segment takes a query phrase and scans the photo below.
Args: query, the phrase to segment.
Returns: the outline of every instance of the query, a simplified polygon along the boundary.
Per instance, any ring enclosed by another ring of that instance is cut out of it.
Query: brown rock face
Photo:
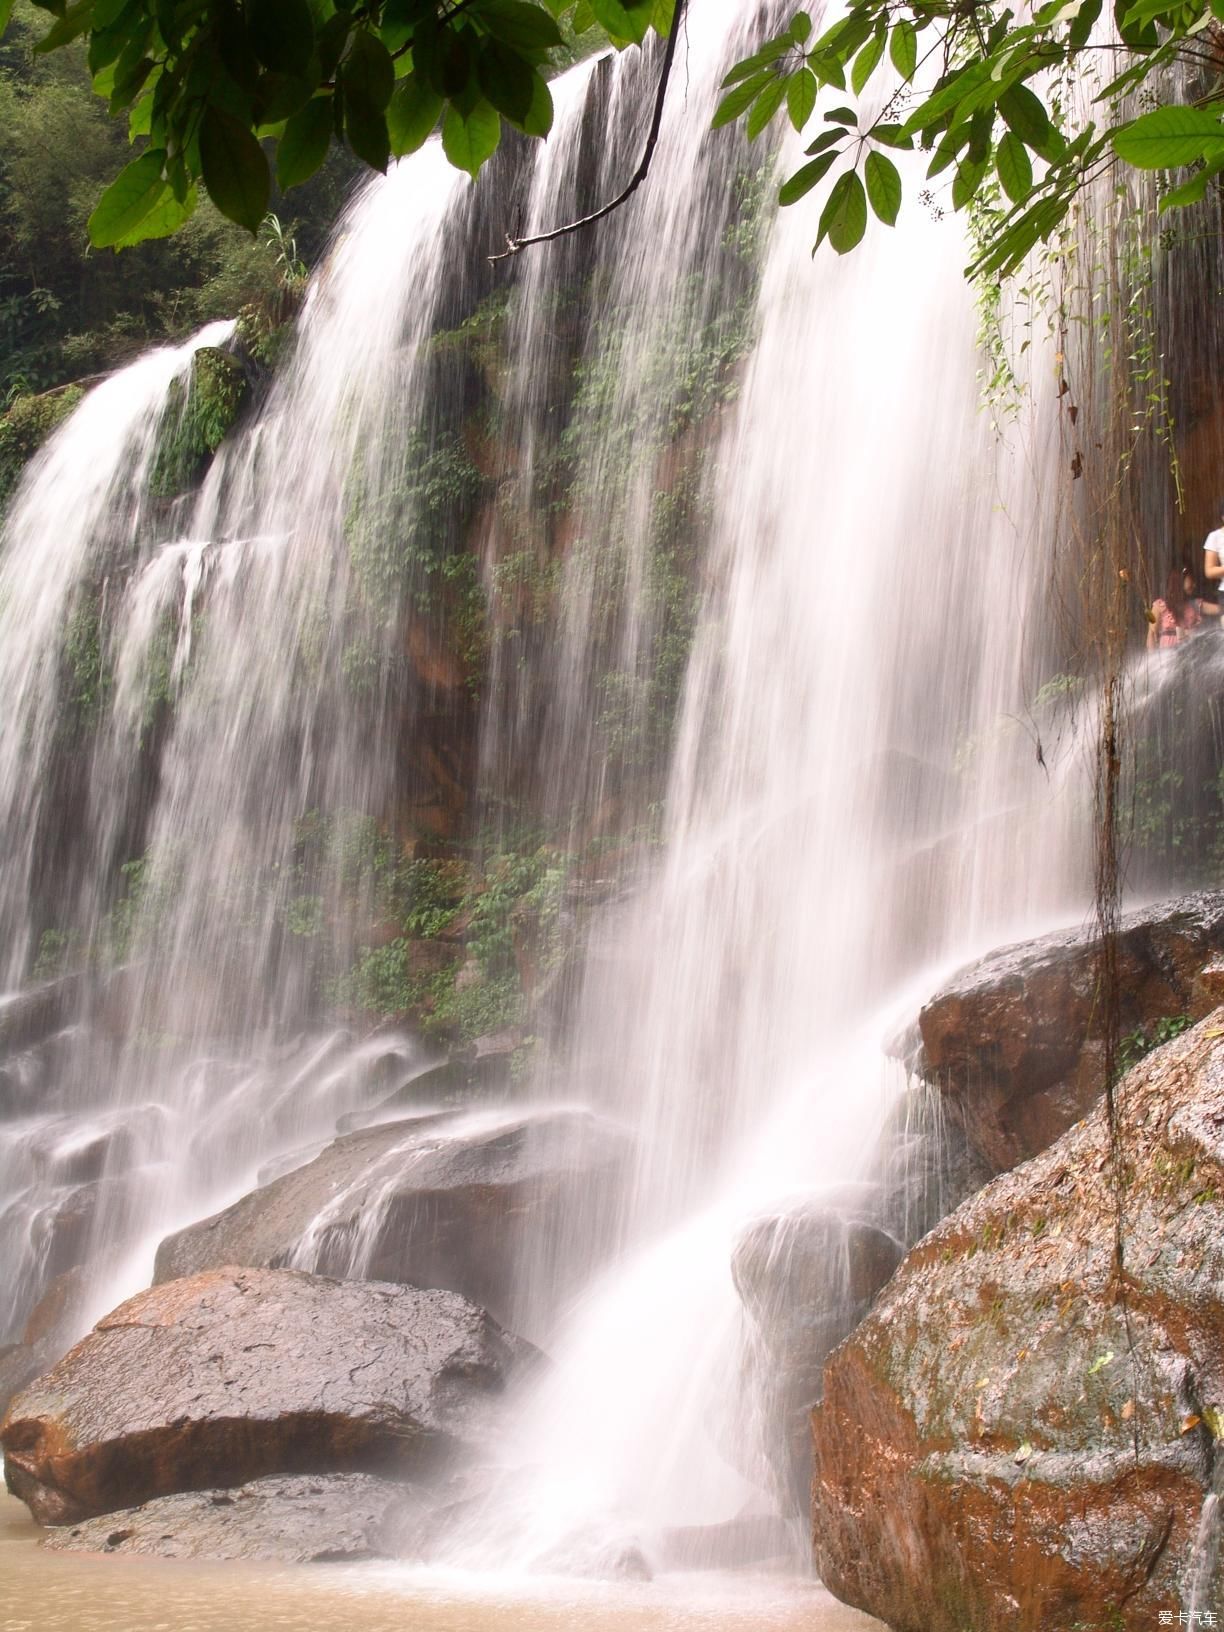
[[[119,1306],[52,1369],[14,1399],[0,1427],[7,1484],[42,1524],[66,1524],[173,1492],[236,1484],[276,1473],[391,1470],[415,1478],[460,1446],[482,1443],[505,1387],[537,1353],[457,1294],[376,1283],[343,1283],[294,1272],[229,1268],[156,1287]]]
[[[340,1137],[313,1161],[248,1195],[224,1211],[165,1239],[157,1254],[155,1279],[160,1282],[226,1264],[273,1266],[289,1263],[324,1274],[403,1282],[458,1291],[518,1328],[528,1315],[518,1291],[525,1263],[537,1270],[534,1280],[560,1297],[581,1256],[575,1249],[574,1222],[585,1210],[593,1216],[612,1198],[630,1148],[627,1136],[615,1126],[583,1112],[560,1111],[536,1115],[433,1115],[389,1123]]]
[[[44,1536],[43,1545],[57,1551],[136,1554],[168,1558],[238,1559],[297,1563],[395,1557],[401,1532],[412,1526],[420,1501],[406,1486],[363,1473],[268,1477],[236,1488],[178,1493],[73,1525],[53,1528]]]
[[[1000,950],[963,971],[922,1009],[920,1020],[925,1074],[935,1081],[960,1114],[969,1140],[997,1174],[1043,1150],[1092,1107],[1102,1089],[1096,959],[1099,943],[1090,932],[1052,935]],[[1223,997],[1215,964],[1224,949],[1224,893],[1196,895],[1129,915],[1123,923],[1119,946],[1123,1032],[1184,1012],[1199,1017]]]
[[[1119,1088],[1126,1170],[1124,1297],[1112,1275],[1114,1214],[1108,1134],[1102,1107],[1022,1168],[998,1178],[941,1223],[908,1255],[866,1318],[826,1364],[824,1399],[814,1412],[813,1528],[818,1569],[831,1591],[903,1632],[1021,1632],[1156,1624],[1160,1613],[1184,1605],[1195,1566],[1195,1540],[1217,1453],[1210,1428],[1224,1395],[1224,1009],[1140,1063]]]

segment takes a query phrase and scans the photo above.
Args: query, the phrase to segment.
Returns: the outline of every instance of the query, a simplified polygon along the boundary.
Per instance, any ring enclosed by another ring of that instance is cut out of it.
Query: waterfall
[[[147,358],[91,393],[28,474],[8,521],[0,594],[7,709],[0,735],[8,856],[1,897],[11,987],[30,975],[43,931],[120,949],[62,978],[58,1021],[5,1061],[0,1238],[18,1269],[15,1326],[57,1269],[86,1265],[90,1317],[148,1281],[156,1242],[317,1153],[341,1119],[377,1112],[388,1056],[409,1076],[430,1051],[401,1027],[376,1033],[353,1016],[353,967],[391,968],[378,891],[403,872],[399,829],[440,824],[437,789],[457,788],[444,843],[462,830],[491,870],[529,826],[536,885],[576,943],[544,1037],[514,1090],[524,1106],[589,1104],[634,1131],[637,1157],[604,1246],[607,1266],[573,1308],[550,1302],[553,1253],[519,1268],[555,1362],[497,1457],[508,1475],[455,1531],[452,1557],[466,1564],[580,1568],[607,1556],[609,1534],[655,1557],[662,1535],[769,1508],[758,1448],[734,1445],[749,1407],[731,1255],[752,1221],[879,1175],[906,1076],[884,1045],[913,1015],[940,965],[1064,916],[1086,896],[1082,803],[1075,764],[1038,763],[1030,707],[1046,672],[1048,391],[1038,347],[1025,426],[999,442],[979,410],[974,315],[959,233],[910,199],[895,233],[876,226],[854,257],[810,256],[812,211],[773,212],[774,155],[707,127],[718,84],[751,30],[730,0],[695,18],[647,188],[602,228],[491,269],[482,259],[511,229],[547,227],[611,193],[634,164],[655,69],[647,53],[580,65],[556,86],[557,128],[539,152],[508,151],[472,189],[432,145],[360,191],[310,287],[291,356],[188,503],[150,509],[147,474],[168,389],[223,329]],[[55,758],[67,627],[88,593],[111,665],[71,812]],[[437,625],[464,632],[481,613],[468,674],[435,650]],[[309,1267],[332,1218],[324,1209],[292,1260]],[[458,346],[496,332],[493,361],[454,362]]]

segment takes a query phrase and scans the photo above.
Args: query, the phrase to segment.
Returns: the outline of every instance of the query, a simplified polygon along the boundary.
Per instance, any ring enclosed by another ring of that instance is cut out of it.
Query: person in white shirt
[[[1222,525],[1209,533],[1204,544],[1204,577],[1217,585],[1224,577],[1224,502],[1220,508],[1220,517]]]

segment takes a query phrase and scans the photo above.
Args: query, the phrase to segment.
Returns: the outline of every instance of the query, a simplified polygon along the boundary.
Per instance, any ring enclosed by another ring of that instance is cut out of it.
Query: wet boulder
[[[292,1563],[329,1562],[396,1557],[402,1533],[414,1525],[421,1499],[408,1486],[369,1474],[335,1473],[265,1477],[237,1487],[177,1493],[152,1499],[144,1504],[46,1531],[42,1544],[52,1550],[180,1558],[238,1559]]]
[[[830,1352],[858,1323],[903,1256],[904,1246],[878,1224],[881,1201],[878,1187],[864,1184],[842,1186],[752,1223],[737,1242],[732,1261],[733,1281],[753,1324],[747,1364],[763,1411],[764,1453],[780,1498],[788,1512],[805,1513],[811,1474],[809,1412],[821,1394],[823,1365]]]
[[[516,1329],[531,1329],[541,1314],[525,1300],[524,1284],[543,1290],[551,1307],[588,1271],[630,1152],[630,1139],[619,1127],[583,1111],[559,1110],[536,1113],[444,1113],[407,1119],[344,1135],[310,1162],[249,1194],[224,1211],[165,1239],[158,1251],[154,1278],[158,1283],[226,1263],[266,1266],[286,1265],[347,1278],[390,1280],[459,1291]]]
[[[1044,1149],[1088,1111],[1102,1091],[1101,1008],[1098,996],[1100,942],[1094,931],[1078,929],[1003,948],[961,971],[920,1011],[921,1072],[938,1086],[962,1122],[969,1140],[994,1173],[1003,1172]],[[1177,1016],[1200,1017],[1224,996],[1224,892],[1194,895],[1129,914],[1122,921],[1118,946],[1122,1033],[1128,1033]]]
[[[537,1352],[457,1294],[379,1283],[340,1282],[290,1271],[226,1268],[155,1287],[121,1304],[48,1373],[17,1396],[0,1425],[7,1485],[43,1524],[67,1524],[176,1492],[230,1486],[278,1473],[379,1472],[411,1479],[426,1477],[458,1449],[482,1446],[492,1430],[507,1386],[537,1359]]]
[[[996,1179],[942,1222],[910,1252],[864,1320],[826,1362],[823,1397],[814,1412],[813,1534],[818,1572],[831,1591],[903,1632],[962,1632],[966,1626],[1029,1629],[1155,1623],[1186,1604],[1197,1579],[1198,1607],[1224,1613],[1195,1539],[1213,1476],[1224,1396],[1224,1009],[1140,1062],[1119,1086],[1121,1186],[1102,1104],[1034,1160]],[[1120,1194],[1124,1274],[1115,1272],[1115,1225]]]

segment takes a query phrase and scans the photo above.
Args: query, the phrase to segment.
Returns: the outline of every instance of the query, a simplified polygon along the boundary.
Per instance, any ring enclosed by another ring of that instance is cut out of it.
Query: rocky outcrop
[[[876,1186],[846,1186],[751,1224],[738,1242],[731,1261],[735,1286],[752,1320],[757,1342],[749,1361],[763,1409],[764,1452],[785,1508],[799,1515],[805,1510],[811,1475],[809,1414],[821,1396],[823,1364],[831,1351],[860,1321],[904,1254],[902,1245],[877,1225],[880,1201]]]
[[[4,1413],[13,1397],[32,1380],[49,1369],[65,1352],[87,1321],[84,1314],[89,1298],[89,1281],[83,1268],[79,1265],[55,1278],[29,1315],[19,1341],[0,1347],[0,1418]]]
[[[583,1111],[531,1113],[443,1113],[398,1121],[343,1136],[312,1161],[248,1195],[224,1211],[165,1239],[157,1254],[155,1280],[161,1282],[224,1264],[297,1267],[332,1275],[394,1281],[458,1291],[517,1328],[527,1316],[520,1290],[524,1263],[538,1271],[533,1280],[559,1299],[591,1263],[581,1250],[583,1217],[592,1243],[603,1233],[594,1226],[617,1192],[630,1146],[622,1129]]]
[[[963,970],[921,1010],[922,1072],[938,1085],[961,1119],[970,1142],[995,1173],[1004,1172],[1048,1146],[1089,1110],[1103,1089],[1097,936],[1088,929],[1005,947]],[[1182,1014],[1199,1018],[1224,996],[1224,892],[1191,896],[1127,915],[1118,938],[1122,1033]]]
[[[453,1293],[377,1283],[346,1283],[294,1272],[228,1268],[155,1287],[119,1306],[47,1374],[15,1398],[0,1427],[7,1483],[42,1524],[66,1524],[176,1492],[237,1485],[270,1474],[382,1471],[413,1479],[428,1474],[457,1449],[484,1443],[505,1389],[536,1357],[536,1350],[502,1329],[489,1315]]]
[[[813,1531],[818,1571],[832,1591],[903,1632],[961,1632],[968,1627],[1015,1632],[1076,1626],[1149,1625],[1185,1603],[1203,1502],[1216,1474],[1224,1407],[1224,1008],[1138,1065],[1119,1088],[1125,1277],[1114,1275],[1115,1170],[1103,1105],[1036,1159],[994,1181],[945,1220],[910,1253],[864,1321],[825,1365],[824,1398],[814,1413]]]
[[[233,1488],[177,1493],[73,1525],[51,1528],[42,1541],[50,1550],[132,1554],[170,1558],[234,1559],[301,1563],[397,1557],[404,1531],[412,1528],[421,1500],[408,1486],[369,1474],[272,1476]]]

